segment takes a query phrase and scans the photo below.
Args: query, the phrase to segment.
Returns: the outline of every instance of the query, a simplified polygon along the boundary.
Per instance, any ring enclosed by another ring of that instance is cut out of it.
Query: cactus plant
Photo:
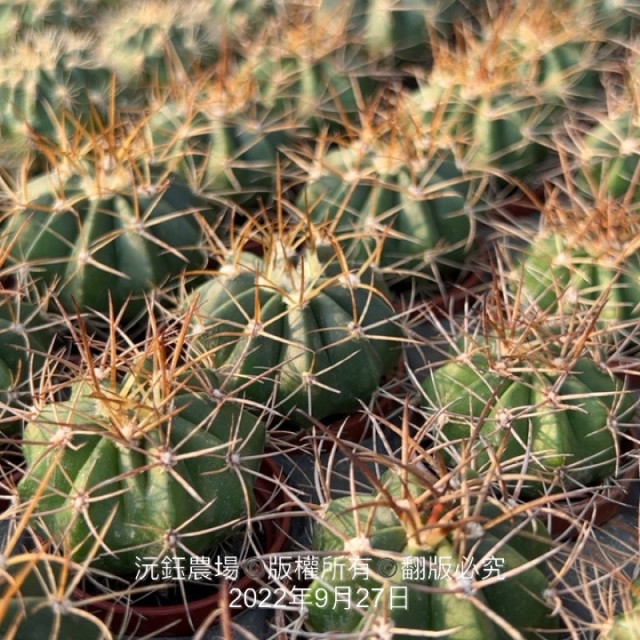
[[[145,124],[158,161],[172,168],[178,176],[197,191],[218,202],[236,204],[246,207],[256,206],[261,200],[268,201],[275,189],[277,149],[287,136],[286,124],[275,121],[257,100],[257,90],[254,83],[237,69],[228,69],[219,64],[214,72],[192,78],[189,83],[181,83],[160,100],[159,107],[153,101],[150,106],[150,115]]]
[[[422,137],[436,135],[448,138],[461,147],[461,156],[466,166],[473,169],[496,173],[502,178],[522,178],[531,176],[532,171],[546,155],[545,147],[537,140],[548,130],[547,112],[532,95],[527,95],[520,85],[504,84],[499,90],[482,93],[482,85],[477,83],[454,84],[449,73],[436,66],[427,84],[412,95],[410,111],[415,109],[421,116],[412,119],[415,123],[420,117],[425,125],[414,134]],[[457,61],[456,68],[468,68],[468,62]]]
[[[118,312],[123,309],[123,320],[131,322],[147,309],[144,296],[187,269],[204,266],[206,258],[199,245],[202,241],[206,217],[212,218],[210,207],[189,188],[150,164],[135,130],[127,134],[116,124],[105,126],[100,135],[92,134],[78,146],[62,152],[53,171],[22,184],[13,192],[8,194],[12,207],[7,211],[5,232],[15,240],[9,252],[9,260],[25,279],[27,275],[44,291],[52,289],[57,293],[59,302],[68,313],[92,309],[99,314],[108,314],[110,305]]]
[[[80,332],[84,363],[77,377],[73,375],[68,399],[60,401],[44,400],[34,413],[24,431],[23,450],[27,467],[18,487],[19,498],[35,529],[67,554],[70,559],[116,575],[130,576],[136,573],[136,562],[140,557],[171,558],[184,552],[202,556],[231,534],[234,524],[251,512],[254,501],[252,489],[265,441],[264,423],[231,397],[217,396],[197,374],[197,363],[180,364],[180,349],[188,323],[186,318],[176,341],[171,343],[159,332],[142,347],[127,348],[118,354],[115,346],[106,351],[106,366],[98,366],[85,331]]]
[[[53,336],[51,325],[44,319],[40,306],[31,303],[15,292],[5,291],[0,306],[0,430],[4,436],[16,436],[20,429],[20,414],[32,403],[31,394],[37,383],[33,384],[42,370]]]
[[[282,32],[280,24],[276,21],[250,51],[246,64],[248,72],[257,84],[260,101],[276,119],[288,122],[290,126],[309,129],[315,134],[327,128],[333,133],[339,133],[349,129],[351,123],[357,122],[358,115],[379,89],[376,68],[361,56],[357,46],[352,46],[342,40],[341,33],[330,31],[330,25],[322,23],[296,24]]]
[[[575,180],[577,188],[583,197],[595,201],[607,198],[638,202],[640,195],[637,185],[639,181],[639,160],[640,151],[637,140],[640,130],[636,122],[635,107],[631,104],[617,115],[599,117],[592,128],[574,133],[573,137],[577,148],[569,150],[568,155],[576,158],[576,170]]]
[[[26,32],[33,30],[41,30],[50,28],[63,29],[79,29],[90,25],[92,16],[97,10],[101,0],[94,0],[87,2],[79,2],[75,0],[14,0],[0,3],[0,50],[9,49],[17,39],[23,37]]]
[[[542,7],[525,7],[503,10],[499,19],[486,28],[482,37],[466,37],[463,47],[453,48],[446,43],[434,43],[434,68],[423,78],[418,78],[421,87],[410,96],[409,110],[414,121],[422,120],[425,126],[414,135],[451,137],[461,148],[461,154],[466,165],[497,174],[500,178],[532,182],[539,164],[548,154],[549,140],[554,126],[566,116],[568,108],[596,104],[604,101],[604,93],[599,77],[599,65],[596,58],[597,42],[581,41],[563,26],[567,16],[554,17]]]
[[[298,254],[285,235],[269,241],[265,258],[238,252],[207,282],[195,289],[188,300],[193,309],[192,335],[194,350],[210,355],[211,366],[224,373],[231,388],[241,388],[249,399],[262,403],[273,403],[275,409],[299,426],[309,426],[309,420],[305,413],[320,420],[331,415],[352,413],[370,400],[382,378],[396,366],[400,353],[401,329],[395,321],[393,309],[375,284],[375,276],[369,271],[348,270],[336,261],[323,263],[311,248]]]
[[[637,370],[640,263],[637,256],[638,0],[147,0],[131,5],[122,0],[0,0],[0,490],[0,637],[209,636],[208,623],[222,622],[221,636],[250,635],[258,610],[231,622],[237,604],[258,608],[263,594],[287,601],[257,635],[407,640],[420,637],[478,640],[603,639],[636,631],[630,582],[637,579],[637,539],[616,525],[636,516],[634,505],[608,525],[601,519],[628,499],[637,467],[636,399],[626,389]],[[236,555],[239,582],[221,588],[181,575],[179,556],[213,564]],[[293,556],[311,585],[287,581],[289,553],[267,543],[289,537],[276,514],[294,506],[300,516]],[[287,478],[269,482],[264,443],[286,457]],[[510,204],[525,194],[536,211],[530,218],[516,217]],[[350,429],[358,419],[372,437],[353,443]],[[176,570],[156,580],[149,559]],[[149,609],[176,599],[181,602],[164,616]],[[473,287],[469,274],[493,289],[486,298]],[[489,253],[495,243],[509,253],[508,263]],[[260,563],[267,574],[247,581]],[[332,573],[345,560],[345,580]],[[313,547],[305,525],[314,524]]]
[[[99,60],[115,72],[122,85],[138,90],[163,85],[179,78],[184,79],[191,73],[212,63],[218,58],[224,35],[220,23],[211,19],[211,3],[198,0],[191,0],[187,3],[161,0],[145,0],[138,4],[117,6],[103,16],[98,27],[98,41],[96,48]]]
[[[513,275],[514,282],[521,282],[520,290],[525,304],[537,306],[548,313],[562,313],[566,316],[597,313],[596,326],[609,335],[612,341],[620,343],[627,337],[626,349],[630,349],[635,340],[635,320],[640,303],[640,253],[637,248],[638,214],[622,201],[598,196],[592,200],[573,197],[569,206],[560,197],[548,199],[542,210],[542,227],[532,239],[530,246],[523,251]]]
[[[103,110],[108,103],[112,79],[111,73],[92,58],[90,39],[70,32],[43,31],[30,33],[16,43],[14,47],[0,56],[0,64],[4,70],[0,88],[0,133],[3,139],[1,147],[4,158],[2,162],[15,165],[36,149],[38,139],[58,141],[64,138],[73,122],[78,121],[88,124],[93,110]]]
[[[431,370],[422,383],[425,410],[437,420],[430,436],[447,449],[452,461],[471,460],[474,468],[482,472],[499,463],[502,480],[517,495],[528,499],[552,493],[566,492],[600,484],[615,476],[621,464],[620,451],[625,425],[632,422],[633,398],[622,382],[601,367],[597,346],[587,348],[588,326],[554,326],[544,314],[536,322],[534,312],[499,298],[497,290],[480,301],[478,322],[460,334],[454,353],[445,361]]]
[[[313,550],[332,554],[312,583],[306,598],[307,624],[314,633],[347,633],[356,631],[364,637],[373,637],[379,628],[395,639],[414,637],[416,633],[435,633],[451,639],[508,638],[514,628],[522,638],[554,637],[559,623],[545,601],[549,583],[541,566],[552,545],[542,523],[533,518],[510,512],[504,506],[476,495],[467,496],[431,479],[429,473],[416,467],[386,473],[376,484],[376,490],[369,494],[362,492],[334,499],[324,508],[322,521],[318,520],[314,533]],[[489,580],[483,585],[483,572],[496,557],[505,573],[503,578]],[[370,568],[353,578],[348,568],[358,564]],[[346,566],[342,576],[335,566],[342,562]]]
[[[483,37],[485,44],[480,51],[494,60],[486,62],[495,66],[489,70],[499,74],[499,64],[505,64],[508,73],[514,73],[524,85],[528,85],[538,92],[543,102],[565,107],[584,105],[594,106],[601,102],[604,96],[604,88],[600,78],[600,72],[606,69],[599,50],[602,43],[602,33],[591,24],[579,21],[579,12],[569,7],[557,7],[551,12],[544,2],[526,2],[515,2],[513,8],[506,10],[499,20],[485,26]],[[495,51],[490,51],[492,43]]]
[[[308,176],[297,199],[297,207],[301,217],[309,216],[316,224],[326,226],[336,237],[349,261],[355,264],[374,264],[391,284],[417,280],[428,289],[444,289],[448,275],[461,268],[474,246],[475,232],[474,204],[481,197],[482,185],[470,175],[464,176],[457,166],[454,155],[450,149],[422,150],[419,144],[405,144],[393,139],[368,145],[365,140],[322,154],[322,147],[306,168]]]

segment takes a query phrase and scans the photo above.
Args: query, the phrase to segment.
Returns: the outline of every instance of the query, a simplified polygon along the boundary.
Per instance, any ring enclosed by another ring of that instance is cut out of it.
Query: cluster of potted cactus
[[[637,47],[640,11],[632,2],[489,0],[386,1],[148,0],[131,6],[117,0],[21,0],[0,5],[0,267],[0,525],[0,629],[6,637],[99,638],[204,635],[214,622],[231,638],[236,603],[269,611],[270,637],[445,638],[452,639],[633,638],[640,548],[629,549],[631,575],[609,571],[567,587],[579,553],[628,497],[637,478],[640,279]],[[632,594],[603,606],[588,591],[592,582]],[[274,575],[274,567],[292,557],[300,575]],[[345,426],[355,419],[364,429],[352,442]],[[565,554],[570,537],[579,541],[575,556]]]

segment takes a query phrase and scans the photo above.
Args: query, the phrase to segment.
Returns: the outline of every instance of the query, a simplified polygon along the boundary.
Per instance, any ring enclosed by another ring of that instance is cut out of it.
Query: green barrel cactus
[[[5,232],[15,239],[9,251],[9,260],[44,291],[54,290],[61,305],[69,313],[91,309],[108,316],[111,304],[116,313],[124,309],[123,320],[134,321],[146,308],[145,297],[160,286],[171,285],[171,280],[186,270],[203,267],[207,260],[202,247],[206,215],[210,214],[209,206],[185,185],[112,149],[108,153],[94,148],[94,154],[88,153],[25,185],[25,202],[18,201],[23,196],[14,196],[13,208],[8,212]]]
[[[287,124],[291,130],[306,129],[318,133],[326,129],[333,133],[343,132],[359,120],[359,116],[379,88],[375,68],[361,57],[360,52],[342,41],[340,33],[330,32],[326,23],[310,24],[302,23],[286,30],[286,38],[277,28],[253,48],[242,72],[250,75],[257,84],[260,102],[277,120]]]
[[[417,113],[417,119],[421,120],[429,135],[435,135],[445,140],[449,139],[459,146],[463,167],[498,174],[500,178],[514,177],[518,179],[529,178],[548,153],[539,140],[549,125],[548,114],[533,95],[527,93],[520,84],[503,83],[498,90],[482,91],[482,86],[472,81],[455,83],[450,78],[448,71],[435,69],[428,83],[412,94],[409,111]],[[462,60],[458,62],[461,68],[468,63]]]
[[[313,633],[359,633],[362,638],[377,637],[375,631],[382,630],[395,640],[415,637],[419,633],[434,633],[452,640],[489,640],[510,638],[509,629],[515,628],[526,639],[555,637],[559,624],[546,601],[550,585],[543,568],[543,555],[551,549],[549,535],[540,521],[509,513],[504,506],[490,500],[481,504],[472,495],[465,509],[462,499],[446,495],[440,500],[415,476],[403,477],[397,472],[383,476],[379,490],[369,494],[359,493],[331,500],[314,528],[313,550],[328,553],[305,597],[307,612],[306,623]],[[360,567],[358,574],[353,569],[357,563]]]
[[[119,382],[110,374],[102,383],[95,374],[72,384],[69,400],[44,404],[25,427],[23,443],[26,471],[17,488],[21,503],[33,508],[31,520],[39,534],[62,548],[71,559],[114,574],[128,576],[136,573],[136,561],[143,557],[163,558],[186,554],[205,555],[232,533],[234,525],[252,511],[254,499],[252,489],[266,435],[263,423],[234,401],[218,400],[173,378],[142,369]]]
[[[115,73],[123,86],[133,89],[159,87],[183,80],[190,74],[213,63],[218,59],[224,36],[221,23],[211,17],[211,3],[205,0],[190,0],[183,2],[160,0],[147,0],[143,2],[118,6],[103,15],[97,27],[96,55],[101,62]]]
[[[0,303],[0,431],[3,436],[11,437],[19,433],[21,421],[16,412],[23,411],[32,404],[32,382],[42,371],[54,332],[42,316],[38,307],[17,296],[8,295],[5,291],[5,295]]]
[[[36,30],[40,31],[48,29],[77,30],[90,28],[92,20],[100,7],[101,0],[4,0],[0,5],[0,50],[7,50],[12,47],[18,38],[22,38],[30,31]]]
[[[310,423],[305,413],[318,419],[355,412],[371,399],[384,376],[391,372],[398,362],[402,333],[389,303],[375,285],[376,279],[371,272],[341,271],[335,275],[335,264],[322,264],[314,253],[286,255],[275,250],[263,259],[245,254],[238,255],[208,281],[195,289],[189,298],[193,313],[191,332],[194,349],[200,354],[207,353],[211,366],[224,375],[228,388],[241,388],[248,399],[263,404],[272,404],[277,411],[287,416],[294,425],[305,428]]]
[[[599,41],[596,34],[590,33],[584,22],[580,22],[573,10],[557,5],[552,13],[544,2],[531,4],[526,9],[516,3],[503,22],[495,21],[484,33],[481,53],[493,58],[488,64],[488,73],[499,74],[505,71],[491,66],[502,63],[507,73],[522,84],[548,108],[555,107],[554,116],[563,117],[563,110],[570,106],[599,105],[604,99],[604,90],[600,77]]]
[[[89,39],[69,32],[44,31],[31,33],[6,52],[0,54],[0,65],[3,69],[0,85],[0,148],[4,157],[2,163],[17,163],[31,152],[36,151],[38,139],[43,138],[47,141],[61,141],[70,130],[74,121],[88,125],[92,110],[104,111],[108,101],[112,78],[111,72],[97,63],[92,59]]]
[[[524,303],[534,305],[547,312],[570,315],[597,313],[597,326],[608,333],[615,341],[633,330],[640,307],[640,252],[635,244],[637,222],[634,215],[624,209],[603,211],[594,210],[585,211],[585,217],[572,226],[568,224],[544,230],[537,234],[525,252],[514,274],[514,280],[520,280]],[[611,235],[612,224],[616,217],[623,226],[616,235]]]
[[[171,167],[178,176],[200,193],[221,203],[233,203],[248,207],[270,200],[276,190],[278,146],[285,141],[287,135],[282,124],[272,121],[270,114],[257,103],[255,92],[250,81],[237,76],[223,75],[214,80],[207,74],[200,81],[194,80],[184,90],[177,88],[169,99],[156,108],[152,105],[146,126],[158,162]]]
[[[530,339],[523,335],[489,337],[463,348],[448,361],[433,369],[422,383],[424,410],[435,418],[432,436],[438,443],[447,446],[447,454],[452,465],[463,459],[470,459],[475,470],[486,472],[498,465],[506,485],[518,487],[520,497],[531,498],[556,492],[573,490],[600,484],[615,476],[619,465],[618,453],[624,425],[631,420],[633,400],[621,381],[606,372],[588,355],[563,353],[552,344]]]
[[[458,170],[453,154],[448,150],[422,156],[394,144],[381,143],[376,145],[354,145],[333,150],[308,168],[309,175],[297,199],[297,207],[317,225],[326,228],[337,239],[350,262],[357,264],[368,263],[376,266],[391,285],[413,280],[432,288],[441,289],[448,276],[461,268],[474,247],[475,231],[473,204],[480,195],[480,182]]]
[[[460,148],[465,165],[509,179],[531,182],[539,172],[539,164],[549,154],[551,135],[555,126],[563,120],[569,108],[596,104],[603,96],[593,44],[567,31],[562,16],[554,18],[551,13],[532,9],[528,12],[512,9],[485,30],[482,37],[465,39],[465,47],[453,49],[444,46],[439,49],[432,69],[411,97],[413,118],[424,123],[428,135],[453,139]]]

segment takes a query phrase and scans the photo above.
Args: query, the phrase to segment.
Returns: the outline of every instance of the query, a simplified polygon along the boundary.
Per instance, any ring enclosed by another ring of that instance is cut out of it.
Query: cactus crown
[[[74,339],[80,352],[80,362],[71,370],[71,381],[80,381],[94,400],[94,408],[90,417],[93,424],[117,441],[132,446],[148,432],[166,424],[174,414],[173,400],[179,394],[202,391],[210,387],[211,381],[200,372],[197,361],[184,362],[181,357],[189,316],[181,326],[177,321],[161,330],[152,321],[149,334],[143,343],[123,342],[116,319],[112,318],[110,324],[110,334],[100,355],[95,355],[95,340],[88,335],[80,316],[78,329],[74,331]],[[45,372],[45,379],[60,376],[54,371]],[[41,396],[45,404],[51,401],[48,393]],[[62,425],[60,436],[63,439],[68,427]]]
[[[39,151],[53,170],[48,174],[49,187],[61,193],[60,209],[65,206],[62,187],[67,179],[77,175],[81,180],[87,197],[98,197],[102,195],[130,191],[133,184],[141,192],[152,193],[154,189],[160,189],[167,179],[167,171],[158,172],[152,164],[156,153],[142,134],[142,124],[135,125],[125,119],[119,119],[113,112],[106,121],[94,112],[91,122],[85,125],[76,121],[70,133],[62,133],[59,143],[51,144],[44,140],[39,142]],[[18,186],[14,199],[16,203],[26,205],[36,194],[28,193],[29,178],[27,174]]]
[[[365,286],[359,279],[358,273],[368,267],[362,264],[358,270],[350,266],[332,233],[323,225],[316,226],[308,220],[286,221],[280,215],[276,221],[266,218],[261,222],[257,216],[242,229],[233,243],[234,247],[228,254],[220,271],[226,275],[246,271],[255,272],[259,286],[277,290],[292,304],[303,306],[326,288],[341,283],[350,286]],[[262,259],[244,252],[244,247],[249,245],[258,246]]]
[[[628,204],[620,200],[599,198],[593,203],[586,203],[578,198],[572,198],[570,206],[556,198],[549,198],[545,204],[543,211],[544,227],[549,230],[561,232],[571,244],[588,248],[590,253],[596,257],[609,260],[610,264],[623,265],[626,257],[640,248],[640,215]]]
[[[103,19],[100,25],[98,50],[100,59],[112,68],[124,81],[134,84],[151,80],[154,85],[158,81],[163,84],[172,78],[185,76],[185,71],[198,67],[204,62],[210,62],[217,56],[221,37],[211,26],[213,22],[210,12],[210,3],[199,0],[191,0],[186,7],[182,2],[159,0],[145,0],[139,3],[117,8]]]

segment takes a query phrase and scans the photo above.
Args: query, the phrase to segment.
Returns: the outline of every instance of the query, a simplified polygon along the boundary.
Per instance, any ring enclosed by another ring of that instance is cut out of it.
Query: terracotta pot
[[[75,605],[85,609],[105,622],[114,633],[160,637],[190,636],[203,624],[216,624],[220,617],[211,615],[217,610],[221,610],[226,602],[232,602],[225,614],[233,615],[242,610],[247,603],[246,598],[229,598],[229,593],[243,593],[248,589],[260,590],[262,586],[259,579],[263,572],[255,570],[255,561],[249,560],[248,564],[240,565],[240,580],[230,584],[223,579],[219,584],[203,589],[211,593],[187,602],[180,601],[175,604],[154,606],[133,604],[129,605],[120,601],[101,599],[94,592],[90,593],[79,588],[74,591]],[[262,519],[264,546],[264,554],[275,554],[285,549],[289,540],[291,517],[287,512],[277,512],[278,508],[285,504],[286,496],[279,486],[283,473],[279,466],[269,458],[264,459],[261,472],[266,478],[257,478],[254,490],[259,507],[258,512],[276,512],[275,516]]]

